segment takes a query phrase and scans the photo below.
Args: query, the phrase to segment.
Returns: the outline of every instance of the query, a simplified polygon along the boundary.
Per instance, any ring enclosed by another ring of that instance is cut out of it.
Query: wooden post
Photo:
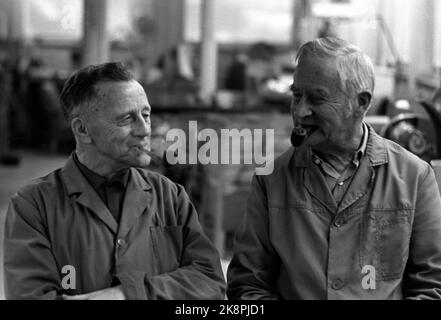
[[[219,252],[221,257],[223,257],[225,253],[225,234],[223,226],[223,213],[224,181],[223,177],[224,171],[221,165],[207,165],[205,174],[206,175],[202,193],[204,198],[203,197],[202,209],[200,213],[202,220],[202,224],[207,235],[213,243],[216,248]]]
[[[214,0],[202,0],[201,21],[201,62],[200,89],[199,96],[206,105],[211,105],[216,91],[217,67],[217,49],[214,19],[215,13]],[[223,257],[224,251],[223,210],[223,197],[222,168],[218,165],[210,165],[207,170],[207,183],[205,191],[207,196],[206,214],[210,215],[213,224],[212,229],[213,233],[212,238],[214,244]]]
[[[297,49],[305,42],[304,35],[304,29],[303,31],[302,21],[310,15],[310,7],[309,0],[292,0],[293,2],[292,7],[293,9],[292,14],[293,12],[292,20],[293,18],[292,27],[292,43],[294,48]]]
[[[11,82],[10,71],[5,68],[5,70],[2,70],[2,66],[0,66],[0,158],[5,155],[9,152],[9,119],[8,114],[9,114],[11,87]]]
[[[106,19],[107,11],[107,0],[84,0],[84,27],[83,50],[83,65],[96,64],[107,62],[109,58],[109,44],[106,29],[107,23]]]
[[[409,99],[415,99],[418,93],[416,80],[418,75],[429,73],[431,71],[433,65],[434,37],[434,26],[435,10],[434,2],[430,0],[424,0],[418,1],[414,0],[412,4],[412,18],[411,22],[413,26],[410,36],[411,46],[411,50],[410,55],[411,59],[409,75]]]
[[[154,19],[158,34],[155,45],[157,48],[159,54],[163,53],[170,49],[175,47],[184,41],[184,25],[185,5],[185,1],[179,0],[155,0],[153,8],[154,12],[153,19]]]
[[[29,22],[29,3],[22,0],[11,1],[6,3],[7,6],[4,8],[7,10],[9,17],[8,26],[8,38],[12,40],[23,40],[26,36],[26,27]]]
[[[201,60],[200,91],[200,97],[203,102],[208,105],[211,105],[213,97],[215,93],[217,85],[217,46],[215,36],[215,26],[214,22],[215,10],[214,0],[202,0],[201,21]]]

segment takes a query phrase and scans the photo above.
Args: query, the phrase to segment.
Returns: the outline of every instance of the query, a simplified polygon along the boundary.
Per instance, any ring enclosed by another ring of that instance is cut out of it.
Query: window
[[[23,2],[23,23],[25,36],[32,38],[71,40],[77,40],[81,37],[82,31],[83,2],[76,0],[28,0]]]
[[[222,43],[250,43],[260,41],[264,41],[277,44],[285,44],[291,42],[292,16],[292,0],[215,0],[215,17],[216,39]],[[199,41],[200,37],[200,16],[201,0],[186,0],[186,23],[185,38],[189,41]]]
[[[23,23],[25,36],[31,38],[39,38],[47,40],[53,40],[76,41],[81,39],[83,33],[84,5],[83,0],[25,0],[22,7],[23,13]],[[129,34],[133,31],[133,23],[134,15],[140,12],[140,0],[107,0],[107,15],[108,31],[110,36],[110,40],[125,40]],[[145,7],[149,6],[151,1],[145,0],[141,4]]]

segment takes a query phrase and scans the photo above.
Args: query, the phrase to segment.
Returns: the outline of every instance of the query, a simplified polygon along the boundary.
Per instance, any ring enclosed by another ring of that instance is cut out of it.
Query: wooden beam
[[[200,91],[200,97],[203,102],[208,105],[211,105],[213,97],[217,88],[217,45],[215,37],[215,0],[202,0],[201,15],[201,60]]]
[[[84,65],[97,64],[107,62],[109,58],[109,42],[106,28],[107,26],[107,0],[84,0],[84,26],[83,49],[83,59],[82,64]]]
[[[292,27],[292,43],[294,48],[297,49],[305,42],[304,35],[303,20],[310,16],[310,5],[309,0],[292,0],[292,20],[293,18]]]

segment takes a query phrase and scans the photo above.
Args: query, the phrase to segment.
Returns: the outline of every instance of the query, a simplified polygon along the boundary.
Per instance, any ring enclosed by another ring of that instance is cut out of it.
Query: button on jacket
[[[305,145],[296,149],[292,148],[276,160],[273,174],[266,176],[254,176],[244,221],[236,236],[234,255],[228,271],[228,287],[227,294],[230,299],[364,299],[441,298],[441,200],[433,171],[428,164],[394,143],[379,136],[370,127],[366,151],[348,189],[338,206],[318,166],[311,161],[311,148]]]
[[[131,168],[119,225],[70,157],[65,167],[54,172],[19,191],[11,200],[5,224],[4,264],[5,291],[7,299],[57,299],[61,294],[76,295],[104,289],[120,283],[127,299],[223,299],[225,286],[218,253],[204,234],[200,226],[196,212],[182,186],[173,183],[161,175],[145,170]],[[68,287],[62,282],[69,275]],[[75,273],[72,279],[72,269]]]

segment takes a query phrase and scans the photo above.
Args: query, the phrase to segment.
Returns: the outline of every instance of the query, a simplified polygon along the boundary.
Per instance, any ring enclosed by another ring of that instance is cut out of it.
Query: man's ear
[[[71,128],[74,134],[74,135],[78,140],[78,141],[86,144],[90,144],[92,141],[91,137],[90,137],[88,129],[84,120],[78,117],[76,117],[71,120]]]
[[[364,91],[358,94],[358,107],[357,109],[359,110],[360,114],[364,114],[368,109],[371,103],[372,97],[371,93],[367,92],[368,91]]]

